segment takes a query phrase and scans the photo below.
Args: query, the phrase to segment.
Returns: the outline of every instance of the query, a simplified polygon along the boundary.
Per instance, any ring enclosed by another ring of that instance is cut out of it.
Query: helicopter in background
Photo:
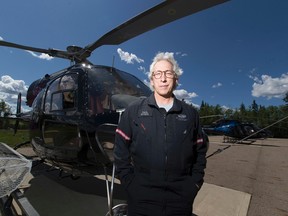
[[[221,119],[214,122],[210,125],[206,125],[202,126],[203,129],[207,135],[223,135],[224,137],[223,142],[235,142],[240,143],[244,141],[247,141],[248,139],[253,142],[255,140],[250,140],[253,139],[260,139],[267,138],[272,136],[270,131],[263,129],[252,123],[245,123],[238,120],[228,119]]]
[[[80,175],[84,172],[95,175],[99,174],[100,170],[107,172],[106,168],[112,168],[112,176],[114,175],[113,158],[113,153],[115,130],[122,113],[127,106],[134,101],[151,94],[151,90],[136,77],[128,73],[112,67],[97,65],[93,65],[88,59],[94,50],[103,45],[117,45],[155,28],[216,5],[226,2],[227,0],[166,0],[131,19],[107,33],[99,39],[83,48],[75,46],[68,46],[66,50],[36,48],[0,40],[0,46],[9,47],[47,54],[54,57],[70,60],[74,65],[54,73],[45,75],[44,77],[33,82],[28,88],[26,104],[32,108],[30,112],[21,114],[19,108],[16,116],[29,122],[30,141],[34,151],[42,160],[47,161],[54,166],[75,175]],[[22,102],[18,100],[18,108]]]

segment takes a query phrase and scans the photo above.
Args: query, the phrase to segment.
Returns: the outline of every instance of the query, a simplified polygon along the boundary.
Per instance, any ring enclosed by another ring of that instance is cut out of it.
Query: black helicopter
[[[214,122],[210,125],[205,125],[201,128],[205,131],[207,135],[223,135],[224,137],[224,142],[241,142],[246,141],[249,139],[250,141],[254,141],[253,139],[267,138],[271,136],[271,132],[265,129],[263,129],[252,123],[244,122],[238,121],[240,120],[226,119],[221,119]]]
[[[97,161],[106,164],[110,164],[112,158],[105,151],[105,147],[102,141],[102,137],[107,138],[112,142],[115,128],[119,120],[120,113],[129,103],[141,97],[145,97],[152,93],[150,89],[137,78],[130,74],[112,67],[94,65],[87,59],[95,49],[103,45],[113,45],[120,44],[143,33],[173,21],[216,5],[228,0],[193,0],[189,1],[183,0],[167,0],[133,18],[109,32],[93,43],[83,48],[72,46],[68,46],[66,51],[54,49],[46,49],[31,47],[0,40],[0,46],[10,47],[47,54],[51,56],[70,60],[74,65],[49,75],[47,74],[42,78],[33,82],[29,87],[27,94],[27,105],[33,108],[31,112],[22,115],[24,119],[30,121],[30,138],[34,149],[41,158],[52,161],[56,164],[61,163],[69,164],[72,169],[80,167],[84,169]]]
[[[75,46],[68,46],[66,50],[46,49],[31,47],[0,40],[0,46],[4,46],[48,54],[53,57],[61,58],[70,60],[74,65],[52,74],[47,74],[42,78],[33,82],[28,88],[26,105],[33,107],[31,112],[24,114],[18,113],[18,117],[29,121],[31,142],[33,149],[40,158],[64,170],[77,175],[86,172],[98,175],[100,168],[112,167],[112,176],[114,171],[113,162],[114,132],[124,109],[132,102],[142,97],[146,97],[151,94],[150,89],[137,78],[128,73],[112,67],[98,65],[94,65],[87,59],[94,50],[103,45],[117,45],[155,28],[216,5],[226,2],[227,0],[167,0],[133,18],[104,35],[99,39],[83,48]]]

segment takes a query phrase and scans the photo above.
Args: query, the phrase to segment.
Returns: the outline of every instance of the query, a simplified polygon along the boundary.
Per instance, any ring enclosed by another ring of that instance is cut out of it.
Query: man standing
[[[199,124],[199,117],[197,111],[191,106],[175,98],[173,91],[177,87],[178,79],[182,72],[172,53],[158,53],[150,66],[149,78],[151,87],[154,91],[150,97],[140,100],[130,105],[122,115],[121,120],[116,131],[114,155],[116,167],[116,172],[126,190],[128,199],[128,216],[135,216],[140,215],[155,216],[167,215],[172,216],[188,216],[192,215],[192,208],[193,202],[197,194],[203,183],[204,171],[206,164],[207,141],[204,136],[201,128]]]

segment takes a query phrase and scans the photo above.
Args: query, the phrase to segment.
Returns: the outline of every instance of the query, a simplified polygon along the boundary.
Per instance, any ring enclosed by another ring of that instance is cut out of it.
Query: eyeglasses
[[[155,79],[159,79],[161,78],[164,73],[165,75],[165,77],[168,78],[174,78],[175,74],[174,71],[169,70],[163,71],[158,70],[153,72],[153,77],[154,75]]]

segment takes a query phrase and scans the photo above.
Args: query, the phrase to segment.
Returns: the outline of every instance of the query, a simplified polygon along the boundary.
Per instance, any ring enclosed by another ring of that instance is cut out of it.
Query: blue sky
[[[143,34],[119,45],[111,46],[103,46],[95,50],[89,60],[96,64],[110,66],[115,56],[115,67],[133,74],[145,82],[151,61],[155,54],[160,51],[173,52],[176,59],[184,72],[180,79],[180,84],[175,95],[199,106],[203,100],[211,105],[219,105],[231,108],[238,108],[242,102],[248,107],[255,99],[257,104],[265,106],[284,104],[283,97],[288,88],[288,0],[233,0],[204,11],[197,13]],[[107,0],[103,1],[85,0],[80,1],[68,0],[51,0],[47,1],[31,0],[10,0],[1,2],[0,25],[0,40],[41,48],[53,48],[65,50],[68,45],[85,46],[97,40],[103,35],[131,18],[161,2],[154,0]],[[6,47],[0,47],[0,97],[12,106],[16,101],[16,93],[20,91],[25,95],[28,86],[35,80],[45,75],[62,69],[70,65],[69,61],[63,59],[49,58],[38,53],[33,53]]]

